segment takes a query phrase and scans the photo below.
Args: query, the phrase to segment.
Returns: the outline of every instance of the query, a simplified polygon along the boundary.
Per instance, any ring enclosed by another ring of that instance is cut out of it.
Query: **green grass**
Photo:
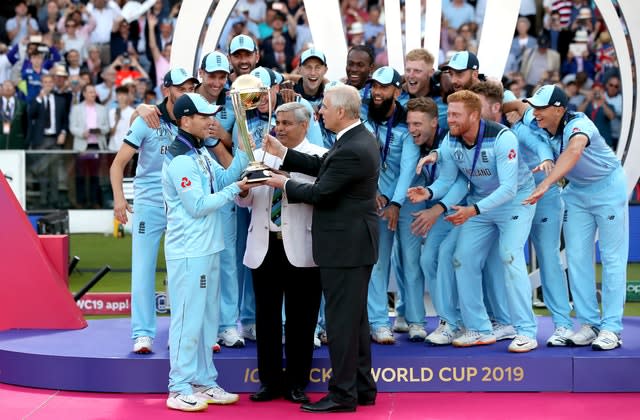
[[[92,278],[95,273],[102,267],[108,264],[114,270],[106,275],[91,291],[98,292],[129,292],[131,277],[130,271],[131,263],[131,236],[127,235],[123,238],[115,238],[111,235],[95,234],[75,234],[70,237],[70,256],[76,255],[81,258],[76,270],[69,278],[71,291],[77,291]],[[156,290],[165,290],[163,282],[166,276],[163,245],[161,244],[158,259],[158,270],[156,274]],[[624,314],[628,316],[640,316],[640,302],[628,302],[625,306]],[[628,280],[640,280],[640,264],[634,263],[628,265]],[[534,309],[537,315],[550,315],[546,309]],[[601,266],[597,264],[596,271],[597,282],[601,280]]]

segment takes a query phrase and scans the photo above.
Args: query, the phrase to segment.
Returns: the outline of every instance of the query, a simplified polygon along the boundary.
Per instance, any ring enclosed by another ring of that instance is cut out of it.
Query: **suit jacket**
[[[320,267],[356,267],[376,264],[378,256],[379,221],[376,210],[376,195],[380,162],[379,150],[376,139],[363,125],[359,124],[345,133],[323,157],[312,156],[288,149],[281,169],[300,172],[317,177],[314,184],[301,183],[293,179],[286,182],[286,192],[289,203],[302,202],[313,205],[312,227],[314,260]]]
[[[43,138],[45,130],[46,119],[44,103],[34,98],[27,107],[28,113],[27,146],[31,148],[37,148],[43,144]],[[61,96],[54,94],[55,108],[55,126],[56,130],[55,135],[57,135],[63,130],[68,132],[69,119],[69,115],[66,109],[66,100]]]
[[[525,50],[522,57],[521,67],[521,71],[525,80],[526,80],[529,73],[533,64],[533,59],[534,55],[537,51],[537,47]],[[548,47],[546,55],[546,66],[545,70],[552,71],[560,71],[560,54]]]
[[[74,137],[73,142],[73,150],[79,151],[83,151],[87,150],[88,143],[86,138],[83,137],[85,131],[88,130],[86,119],[86,109],[85,102],[81,102],[81,103],[72,107],[69,125],[70,131]],[[107,150],[107,143],[106,134],[110,131],[108,121],[108,116],[106,108],[102,105],[96,103],[97,124],[96,128],[100,129],[100,133],[96,134],[100,151],[101,150]]]
[[[284,193],[281,203],[281,226],[284,249],[290,263],[297,267],[312,267],[316,265],[312,253],[312,206],[302,203],[290,203]],[[251,220],[248,230],[247,244],[243,262],[247,267],[254,269],[261,265],[268,251],[269,239],[269,227],[271,219],[271,207],[273,192],[273,188],[266,186],[262,186],[251,189],[246,197],[237,197],[236,202],[243,207],[252,207]],[[323,156],[328,150],[313,144],[306,139],[294,149],[299,152],[312,155]],[[291,172],[291,178],[299,182],[314,183],[315,177],[296,172]],[[281,160],[277,157],[267,154],[264,161],[267,165],[277,170],[281,165]]]
[[[27,107],[25,102],[16,96],[14,99],[14,108],[12,117],[9,123],[9,134],[5,135],[2,128],[0,130],[0,148],[7,149],[25,149],[25,135],[27,131]],[[0,108],[2,105],[4,100],[0,100]]]

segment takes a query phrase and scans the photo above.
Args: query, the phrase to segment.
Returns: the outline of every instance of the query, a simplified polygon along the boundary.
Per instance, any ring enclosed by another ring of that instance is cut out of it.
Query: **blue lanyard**
[[[435,180],[435,175],[437,166],[437,162],[429,166],[425,165],[423,167],[423,174],[428,177],[427,182],[433,183]],[[436,131],[435,129],[436,135],[435,133],[434,143],[427,153],[422,157],[426,156],[432,151],[438,148],[441,140],[446,131],[437,126]]]
[[[205,156],[202,156],[199,150],[194,147],[187,139],[178,134],[176,137],[176,139],[186,145],[186,146],[203,160],[206,166],[208,172],[210,176],[209,180],[210,184],[211,193],[215,193],[213,182],[214,176],[208,161]],[[193,158],[197,161],[200,159]]]
[[[469,182],[473,176],[478,159],[480,154],[480,150],[483,142],[484,137],[485,125],[485,120],[480,120],[480,126],[477,141],[475,145],[476,148],[474,152],[474,156],[470,175],[469,176]]]
[[[383,170],[387,169],[386,161],[388,154],[393,134],[392,130],[395,117],[395,109],[391,117],[387,121],[386,125],[387,129],[385,142],[383,147],[380,149],[381,163]],[[378,138],[378,132],[379,126],[376,122],[376,138]]]

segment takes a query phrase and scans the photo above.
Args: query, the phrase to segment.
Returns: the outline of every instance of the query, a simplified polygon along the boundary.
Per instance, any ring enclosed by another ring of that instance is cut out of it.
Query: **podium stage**
[[[588,348],[547,348],[543,341],[554,329],[549,317],[539,317],[539,348],[529,353],[513,354],[507,352],[508,340],[489,346],[469,348],[433,347],[408,341],[406,334],[395,334],[399,341],[393,346],[372,345],[374,377],[381,392],[554,391],[591,392],[639,392],[640,386],[640,317],[624,317],[623,347],[613,351],[597,352]],[[167,393],[169,362],[167,343],[169,317],[159,317],[158,334],[154,344],[155,353],[151,355],[138,355],[131,353],[130,320],[126,318],[88,321],[88,327],[81,330],[13,330],[0,332],[0,382],[21,386],[80,391],[106,392]],[[248,341],[244,349],[224,349],[214,356],[221,386],[232,392],[252,392],[258,388],[255,343]],[[326,391],[330,370],[327,347],[315,351],[308,392]],[[429,318],[427,328],[430,332],[436,325],[436,318]]]

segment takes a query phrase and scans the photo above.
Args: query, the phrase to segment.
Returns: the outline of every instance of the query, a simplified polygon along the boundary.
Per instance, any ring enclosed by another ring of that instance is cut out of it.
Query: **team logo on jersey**
[[[577,127],[575,127],[572,129],[572,133],[578,132],[581,130]]]
[[[167,150],[168,150],[168,146],[164,145],[162,146],[161,146],[160,150],[160,154],[166,154]]]
[[[511,149],[508,154],[508,158],[509,160],[513,160],[517,155],[515,150],[513,149]]]
[[[457,161],[463,161],[464,157],[464,155],[462,151],[460,150],[455,150],[453,154],[454,159]]]
[[[187,177],[183,177],[180,184],[182,188],[186,188],[190,186],[191,186],[191,182]]]

